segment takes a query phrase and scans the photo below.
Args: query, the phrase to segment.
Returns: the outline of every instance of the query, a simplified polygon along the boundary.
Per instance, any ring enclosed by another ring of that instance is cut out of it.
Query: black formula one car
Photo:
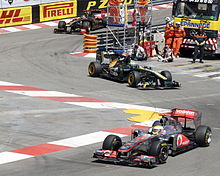
[[[124,54],[122,50],[114,50],[112,51],[97,53],[96,60],[97,61],[89,63],[88,72],[91,77],[104,77],[112,79],[117,81],[128,82],[129,86],[133,87],[150,88],[171,88],[180,87],[180,84],[177,82],[172,80],[172,76],[170,72],[168,71],[162,71],[161,73],[154,71],[149,67],[143,67],[136,64],[131,61],[131,57],[127,55]],[[105,62],[106,60],[107,58],[107,62]]]
[[[132,165],[139,165],[152,167],[158,164],[162,164],[166,162],[169,155],[175,156],[179,153],[181,153],[197,147],[206,147],[210,146],[212,133],[211,128],[207,126],[201,125],[201,112],[192,110],[180,109],[173,109],[170,113],[164,114],[160,121],[155,121],[151,128],[147,130],[139,129],[134,130],[131,136],[131,140],[127,142],[123,142],[119,136],[114,135],[110,135],[106,137],[103,143],[102,148],[95,151],[93,157],[99,159],[97,160],[111,161],[115,163],[122,163]]]
[[[106,19],[104,14],[103,16],[102,10],[91,10],[89,11],[84,11],[84,15],[83,15],[80,17],[73,18],[69,23],[67,23],[64,21],[59,21],[58,26],[59,27],[54,29],[54,33],[65,33],[80,32],[82,28],[86,30],[86,32],[91,32],[89,31],[101,28],[106,27]]]

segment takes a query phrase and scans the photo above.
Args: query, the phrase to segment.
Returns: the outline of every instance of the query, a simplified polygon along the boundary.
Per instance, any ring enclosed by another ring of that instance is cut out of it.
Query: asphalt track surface
[[[220,155],[219,151],[220,145],[220,122],[219,115],[220,95],[219,91],[220,85],[220,81],[203,77],[195,77],[192,70],[204,68],[202,64],[197,64],[193,69],[190,65],[190,59],[182,58],[170,64],[161,63],[151,59],[147,64],[151,66],[156,70],[172,70],[174,78],[182,83],[182,89],[164,90],[139,90],[127,87],[127,85],[103,79],[88,77],[87,70],[87,66],[93,59],[73,56],[68,53],[82,50],[82,35],[58,35],[52,33],[52,28],[44,28],[42,29],[1,35],[0,59],[1,81],[5,81],[45,89],[68,93],[115,102],[141,105],[168,109],[177,107],[198,110],[203,112],[203,116],[202,123],[211,127],[213,132],[213,140],[211,146],[207,148],[198,148],[174,157],[169,157],[167,163],[152,169],[148,169],[140,167],[123,166],[106,163],[97,162],[91,157],[94,150],[101,147],[101,143],[97,143],[73,149],[74,148],[0,165],[0,175],[4,176],[8,175],[13,176],[69,176],[71,175],[84,176],[139,175],[152,175],[156,176],[167,175],[184,176],[182,175],[202,176],[219,175]],[[121,109],[94,109],[65,104],[64,103],[24,96],[1,91],[0,94],[0,152],[41,144],[46,142],[58,140],[90,133],[98,131],[126,126],[132,124],[125,119],[133,115],[123,113]],[[167,10],[157,12],[156,20],[160,21],[170,12]],[[218,60],[206,60],[212,66],[218,68],[219,64]]]

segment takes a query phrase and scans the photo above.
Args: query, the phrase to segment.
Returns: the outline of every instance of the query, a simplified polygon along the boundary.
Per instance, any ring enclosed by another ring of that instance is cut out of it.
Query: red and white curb
[[[38,29],[42,28],[49,27],[57,26],[57,24],[59,20],[55,20],[57,21],[52,21],[40,23],[30,24],[18,26],[8,27],[0,28],[0,34],[15,32],[17,32],[29,30]],[[172,3],[167,3],[169,4],[165,4],[154,6],[152,8],[153,11],[161,10],[169,8],[172,8]],[[67,22],[71,20],[71,18],[69,19],[61,19]]]
[[[22,148],[8,151],[0,153],[0,164],[4,164],[25,159],[31,158],[42,155],[60,151],[67,149],[80,147],[96,143],[101,142],[110,134],[115,134],[121,137],[124,137],[131,134],[133,128],[146,128],[151,125],[152,125],[153,121],[146,121],[148,122],[139,123],[130,126],[95,132],[88,134],[50,142],[43,144]],[[21,85],[23,84],[18,84],[2,81],[0,81],[0,90],[12,93],[34,97],[56,101],[75,105],[82,106],[89,108],[107,108],[116,109],[114,108],[123,109],[137,109],[148,110],[158,112],[167,112],[167,109],[156,108],[144,106],[135,105],[119,103],[110,102],[102,100],[92,98],[84,97],[73,94],[64,93],[62,92],[52,91]]]
[[[69,54],[72,54],[70,55],[83,57],[92,58],[96,58],[96,53],[91,53],[77,52],[74,52]]]
[[[154,6],[152,8],[153,11],[161,10],[171,8],[173,7],[173,4],[171,3],[167,3],[169,4],[165,4]]]
[[[48,22],[41,23],[31,24],[23,25],[19,26],[9,27],[0,28],[0,34],[15,32],[17,32],[29,30],[44,28],[46,27],[57,26],[58,22],[59,21],[52,21]]]
[[[167,111],[167,110],[159,108],[147,107],[148,106],[135,105],[120,103],[112,102],[93,98],[80,96],[80,95],[66,93],[55,91],[51,91],[44,89],[21,85],[22,84],[9,83],[11,82],[0,81],[0,91],[4,91],[17,94],[33,97],[49,100],[61,102],[78,106],[87,107],[85,108],[104,109],[139,109],[152,111],[159,112],[163,111],[163,112]]]
[[[113,134],[123,137],[130,135],[131,135],[133,129],[139,128],[143,128],[147,129],[149,127],[145,126],[133,125],[131,126],[118,128],[102,131],[100,131],[92,133],[74,137],[69,138],[55,141],[33,146],[17,149],[4,152],[0,152],[0,164],[4,164],[9,163],[34,157],[47,154],[64,150],[74,148],[80,147],[93,144],[104,141],[104,140],[108,135]]]

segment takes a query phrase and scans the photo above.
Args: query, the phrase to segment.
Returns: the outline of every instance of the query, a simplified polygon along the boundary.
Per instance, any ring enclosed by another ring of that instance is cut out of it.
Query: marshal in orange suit
[[[141,18],[141,22],[144,23],[146,19],[146,14],[148,10],[148,7],[145,5],[149,4],[150,0],[138,0],[138,8]]]
[[[114,23],[119,24],[120,22],[120,18],[119,20],[120,15],[119,13],[119,9],[118,5],[124,1],[121,0],[109,0],[108,4],[110,7],[109,6],[110,16],[111,16],[110,19],[110,23]]]

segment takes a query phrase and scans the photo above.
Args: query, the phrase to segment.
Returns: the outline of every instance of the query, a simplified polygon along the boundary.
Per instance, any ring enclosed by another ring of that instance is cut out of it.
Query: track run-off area
[[[0,85],[0,175],[23,176],[68,176],[72,175],[83,176],[92,175],[97,176],[124,175],[173,175],[177,176],[190,175],[196,176],[217,175],[220,162],[220,155],[219,151],[220,145],[220,121],[219,117],[220,111],[220,83],[219,76],[220,60],[207,59],[204,64],[191,64],[191,58],[178,58],[172,63],[162,63],[153,58],[143,62],[137,63],[151,66],[155,71],[170,70],[173,74],[173,78],[181,83],[182,87],[178,89],[154,90],[140,90],[128,87],[126,83],[120,83],[104,79],[89,77],[87,71],[88,65],[94,58],[71,55],[70,53],[82,52],[82,35],[75,34],[69,35],[52,33],[53,27],[1,34],[0,61],[1,76]],[[203,112],[202,123],[212,128],[213,136],[211,145],[207,148],[198,148],[173,157],[169,157],[166,164],[160,165],[152,169],[141,167],[122,166],[104,162],[98,162],[91,157],[95,149],[100,148],[106,135],[111,134],[116,134],[128,141],[132,128],[149,125],[154,118],[146,117],[147,122],[141,124],[126,120],[138,114],[131,114],[134,109],[159,112],[163,112],[173,108],[185,108]],[[163,22],[165,16],[170,16],[170,9],[163,9],[154,13],[154,22],[159,24]]]

